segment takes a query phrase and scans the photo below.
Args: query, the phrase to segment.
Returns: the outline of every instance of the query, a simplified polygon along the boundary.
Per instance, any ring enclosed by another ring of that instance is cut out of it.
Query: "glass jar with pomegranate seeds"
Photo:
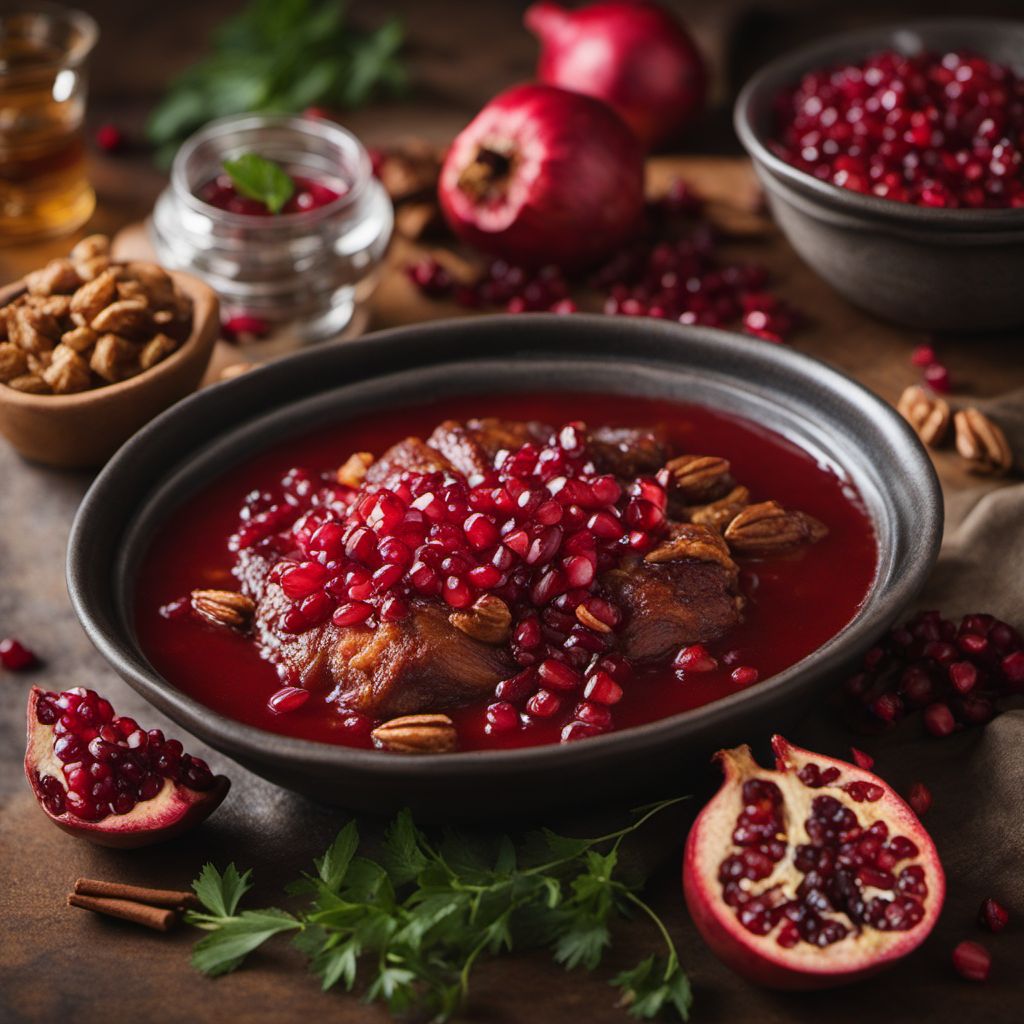
[[[203,278],[219,295],[226,320],[241,318],[260,327],[252,333],[272,335],[273,352],[359,332],[365,318],[361,312],[376,283],[377,271],[392,231],[393,213],[389,198],[372,173],[368,152],[354,135],[331,121],[293,116],[252,114],[221,119],[206,125],[182,146],[173,163],[170,186],[159,197],[148,226],[160,262]],[[224,176],[223,162],[251,153],[280,164],[296,184],[295,194],[280,214],[272,214],[233,192]]]

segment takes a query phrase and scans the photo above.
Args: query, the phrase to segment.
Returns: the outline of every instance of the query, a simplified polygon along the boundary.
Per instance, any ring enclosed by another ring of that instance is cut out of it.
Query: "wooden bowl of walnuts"
[[[218,298],[208,286],[190,276],[144,262],[113,262],[106,236],[93,235],[78,243],[67,258],[57,259],[0,291],[0,431],[23,457],[59,468],[98,467],[145,422],[199,386],[220,330]]]

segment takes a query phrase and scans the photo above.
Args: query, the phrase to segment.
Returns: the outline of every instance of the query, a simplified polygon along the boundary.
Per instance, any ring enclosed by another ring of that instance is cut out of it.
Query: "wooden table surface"
[[[20,768],[25,693],[30,682],[53,688],[82,685],[98,688],[123,712],[178,733],[113,674],[89,644],[71,612],[62,576],[67,529],[90,476],[31,467],[0,445],[0,635],[16,634],[40,653],[45,664],[29,675],[0,674],[0,859],[7,881],[0,889],[0,1021],[74,1021],[78,1024],[133,1018],[160,1021],[221,1021],[237,1016],[258,1024],[329,1014],[340,1021],[386,1020],[386,1014],[340,996],[323,997],[293,951],[255,955],[250,968],[216,982],[203,981],[187,964],[190,930],[160,937],[64,908],[64,893],[79,874],[184,888],[205,859],[257,866],[257,899],[271,899],[331,838],[344,817],[271,786],[197,744],[186,744],[232,775],[235,786],[225,806],[198,833],[139,855],[92,849],[47,824],[25,785]],[[712,199],[712,210],[747,236],[730,244],[729,253],[768,265],[781,291],[811,317],[792,344],[845,370],[890,400],[918,376],[907,357],[925,335],[877,322],[851,307],[814,276],[768,225],[749,215],[753,176],[742,158],[691,156],[655,160],[650,175],[654,190],[679,173]],[[458,15],[450,38],[423,10],[431,5],[401,4],[417,43],[417,66],[429,70],[428,83],[408,103],[359,112],[346,122],[372,142],[386,142],[415,131],[441,142],[464,123],[474,104],[529,70],[532,47],[514,31],[517,4],[441,4]],[[203,34],[230,5],[189,1],[154,10],[106,1],[87,5],[101,17],[107,50],[92,118],[136,125],[173,64],[184,64]],[[566,974],[541,958],[518,957],[482,966],[466,1019],[486,1021],[624,1021],[601,978]],[[706,956],[681,907],[677,883],[678,845],[667,843],[665,867],[655,876],[651,897],[671,924],[684,964],[700,961],[695,1021],[750,1019],[744,986]],[[1024,383],[1024,360],[1018,336],[962,336],[933,339],[964,397],[992,395]],[[145,215],[164,180],[143,154],[93,158],[100,205],[89,230],[113,231]],[[1020,1020],[1010,992],[996,984],[980,1003],[976,991],[948,984],[906,993],[903,1019],[917,1019],[915,1008],[964,1016],[983,1005],[987,1021]],[[756,1015],[764,1021],[862,1020],[876,1010],[869,987],[861,986],[831,1002],[765,994]],[[372,326],[386,326],[455,312],[417,296],[399,270],[411,254],[402,242],[391,250],[392,268],[375,298]],[[723,4],[704,14],[691,5],[701,38],[723,63],[745,66],[730,30],[743,21],[741,4]],[[0,252],[0,281],[8,280],[68,247],[68,241]],[[937,460],[948,500],[956,500],[981,488],[948,453]],[[611,966],[623,966],[649,951],[647,930],[629,925]],[[497,61],[479,40],[503,38]],[[728,139],[721,116],[706,137]],[[765,37],[786,21],[772,14]],[[719,94],[731,91],[720,75]]]

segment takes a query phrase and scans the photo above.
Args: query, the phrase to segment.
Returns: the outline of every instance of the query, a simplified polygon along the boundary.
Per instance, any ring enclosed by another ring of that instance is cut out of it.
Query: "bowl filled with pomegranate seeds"
[[[821,684],[858,658],[921,584],[936,555],[943,514],[934,472],[915,435],[890,407],[831,369],[783,346],[755,346],[725,331],[580,314],[423,324],[289,357],[180,403],[125,447],[101,474],[81,506],[69,544],[68,587],[89,636],[118,672],[169,716],[259,773],[325,801],[373,809],[411,805],[441,818],[477,817],[654,788],[768,715],[783,719],[807,704]]]
[[[923,22],[842,35],[780,58],[760,71],[745,87],[736,103],[735,122],[741,140],[753,159],[775,219],[801,256],[850,301],[886,319],[926,329],[996,329],[1019,325],[1024,319],[1016,284],[1024,267],[1024,68],[1020,56],[1024,42],[1024,23],[966,19]]]

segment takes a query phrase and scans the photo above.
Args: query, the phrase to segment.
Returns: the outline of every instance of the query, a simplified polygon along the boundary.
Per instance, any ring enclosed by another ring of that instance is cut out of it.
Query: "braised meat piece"
[[[623,478],[633,478],[639,475],[653,474],[664,466],[668,455],[668,447],[657,430],[630,428],[597,427],[588,434],[588,446],[598,470]]]
[[[411,471],[427,473],[440,471],[449,472],[454,468],[441,452],[418,438],[411,437],[398,442],[390,448],[377,460],[368,467],[366,474],[366,483],[375,487],[391,488],[398,482],[404,472]]]
[[[620,634],[621,654],[638,662],[655,660],[671,655],[684,645],[713,640],[723,635],[737,623],[739,616],[734,577],[718,563],[690,560],[657,565],[643,562],[607,573],[601,579],[610,595],[624,613],[625,622]]]
[[[542,423],[505,420],[495,418],[469,419],[464,423],[451,420],[443,422],[434,430],[427,443],[442,454],[456,469],[471,480],[493,469],[495,458],[500,450],[514,451],[528,442],[543,442],[551,435],[552,429]]]

